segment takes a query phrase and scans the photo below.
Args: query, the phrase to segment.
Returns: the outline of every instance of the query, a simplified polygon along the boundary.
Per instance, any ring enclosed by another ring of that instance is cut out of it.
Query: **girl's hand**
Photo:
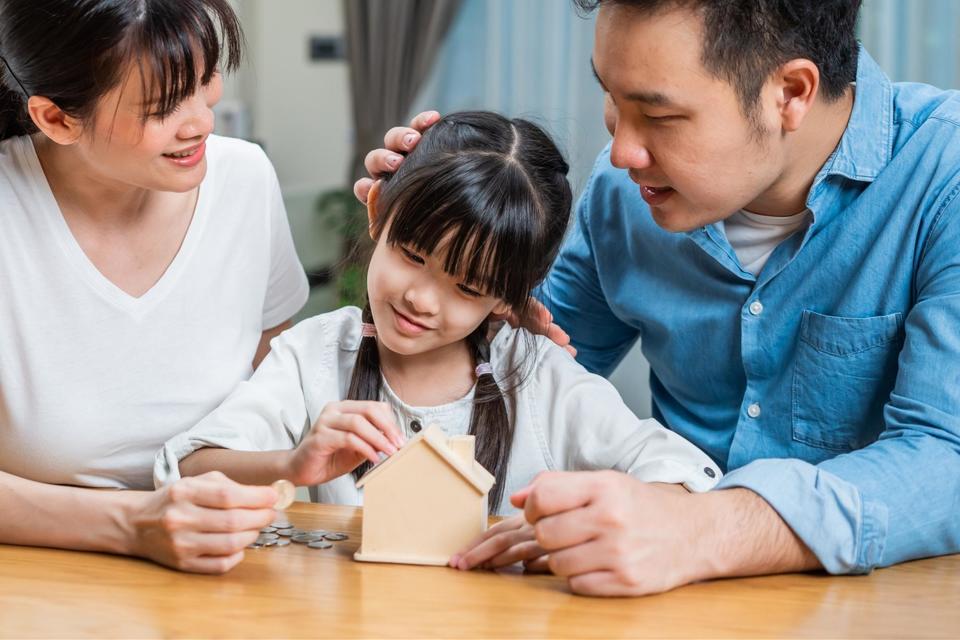
[[[184,479],[156,491],[143,493],[143,500],[138,499],[127,512],[126,525],[132,542],[130,552],[163,565],[187,572],[223,574],[243,560],[245,548],[256,540],[260,529],[268,525],[275,516],[272,506],[277,499],[276,491],[270,487],[241,485],[217,471]]]
[[[353,470],[366,459],[375,464],[379,461],[378,453],[392,455],[403,445],[404,439],[397,425],[392,411],[387,403],[370,401],[342,401],[327,403],[310,432],[290,455],[289,461],[283,475],[298,486],[321,484]]]
[[[365,159],[365,166],[372,178],[361,178],[354,184],[354,192],[357,199],[366,204],[370,190],[375,180],[385,174],[393,174],[403,161],[405,154],[414,149],[421,139],[421,134],[440,118],[440,114],[435,111],[427,111],[419,114],[412,119],[410,127],[394,127],[387,132],[384,138],[384,148],[376,149],[369,152]]]
[[[536,542],[533,528],[524,518],[523,513],[501,521],[489,529],[450,559],[449,566],[463,570],[467,570],[475,568],[494,569],[522,561],[527,570],[533,572],[548,572],[546,551]]]

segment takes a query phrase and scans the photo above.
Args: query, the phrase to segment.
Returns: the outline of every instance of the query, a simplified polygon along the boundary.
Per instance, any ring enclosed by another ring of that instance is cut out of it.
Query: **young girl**
[[[534,124],[489,113],[451,114],[430,128],[397,173],[368,202],[371,237],[377,242],[368,270],[368,306],[362,311],[351,306],[307,320],[273,340],[271,353],[249,382],[242,383],[218,409],[189,431],[170,439],[156,458],[155,479],[159,486],[183,476],[218,469],[238,481],[265,484],[282,477],[311,488],[311,498],[322,502],[360,505],[363,497],[355,485],[358,466],[395,452],[406,437],[435,422],[448,434],[475,434],[477,458],[497,479],[489,499],[491,513],[510,513],[509,496],[544,470],[617,469],[646,481],[682,484],[692,491],[708,490],[721,474],[706,454],[653,420],[637,420],[605,379],[587,372],[564,350],[544,338],[505,326],[491,342],[487,340],[489,315],[523,311],[532,288],[545,276],[563,238],[571,203],[566,163],[548,136]]]

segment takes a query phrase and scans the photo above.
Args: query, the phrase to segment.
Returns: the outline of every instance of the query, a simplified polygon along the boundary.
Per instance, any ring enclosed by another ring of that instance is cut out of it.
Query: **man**
[[[960,551],[960,95],[920,85],[892,85],[853,37],[859,0],[751,0],[576,0],[584,9],[598,8],[593,66],[606,93],[605,118],[614,140],[600,156],[576,212],[574,230],[540,294],[557,324],[567,330],[584,366],[607,375],[638,337],[650,363],[654,416],[705,450],[728,472],[715,492],[680,497],[613,472],[545,474],[515,498],[549,556],[549,567],[580,593],[607,595],[648,594],[706,578],[823,569],[835,574],[862,573],[903,560]],[[367,159],[371,171],[386,171],[396,154],[378,150]],[[399,150],[412,130],[392,130],[386,146]]]

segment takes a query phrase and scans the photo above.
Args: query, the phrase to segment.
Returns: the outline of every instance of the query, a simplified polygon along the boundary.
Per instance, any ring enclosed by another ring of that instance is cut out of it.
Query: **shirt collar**
[[[892,154],[893,139],[893,113],[892,84],[877,64],[861,45],[859,49],[854,103],[848,124],[837,148],[815,180],[815,184],[830,175],[839,175],[857,181],[872,182],[889,162]]]

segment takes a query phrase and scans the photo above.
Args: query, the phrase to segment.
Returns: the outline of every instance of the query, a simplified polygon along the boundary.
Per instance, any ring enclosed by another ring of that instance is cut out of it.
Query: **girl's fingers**
[[[354,401],[346,400],[336,404],[337,411],[342,414],[357,414],[366,418],[368,422],[380,431],[398,448],[404,445],[404,439],[392,410],[386,402],[360,401]]]
[[[397,451],[397,447],[389,441],[382,431],[378,429],[364,416],[356,414],[341,414],[330,421],[328,427],[333,430],[351,433],[368,444],[375,450],[391,455]]]

